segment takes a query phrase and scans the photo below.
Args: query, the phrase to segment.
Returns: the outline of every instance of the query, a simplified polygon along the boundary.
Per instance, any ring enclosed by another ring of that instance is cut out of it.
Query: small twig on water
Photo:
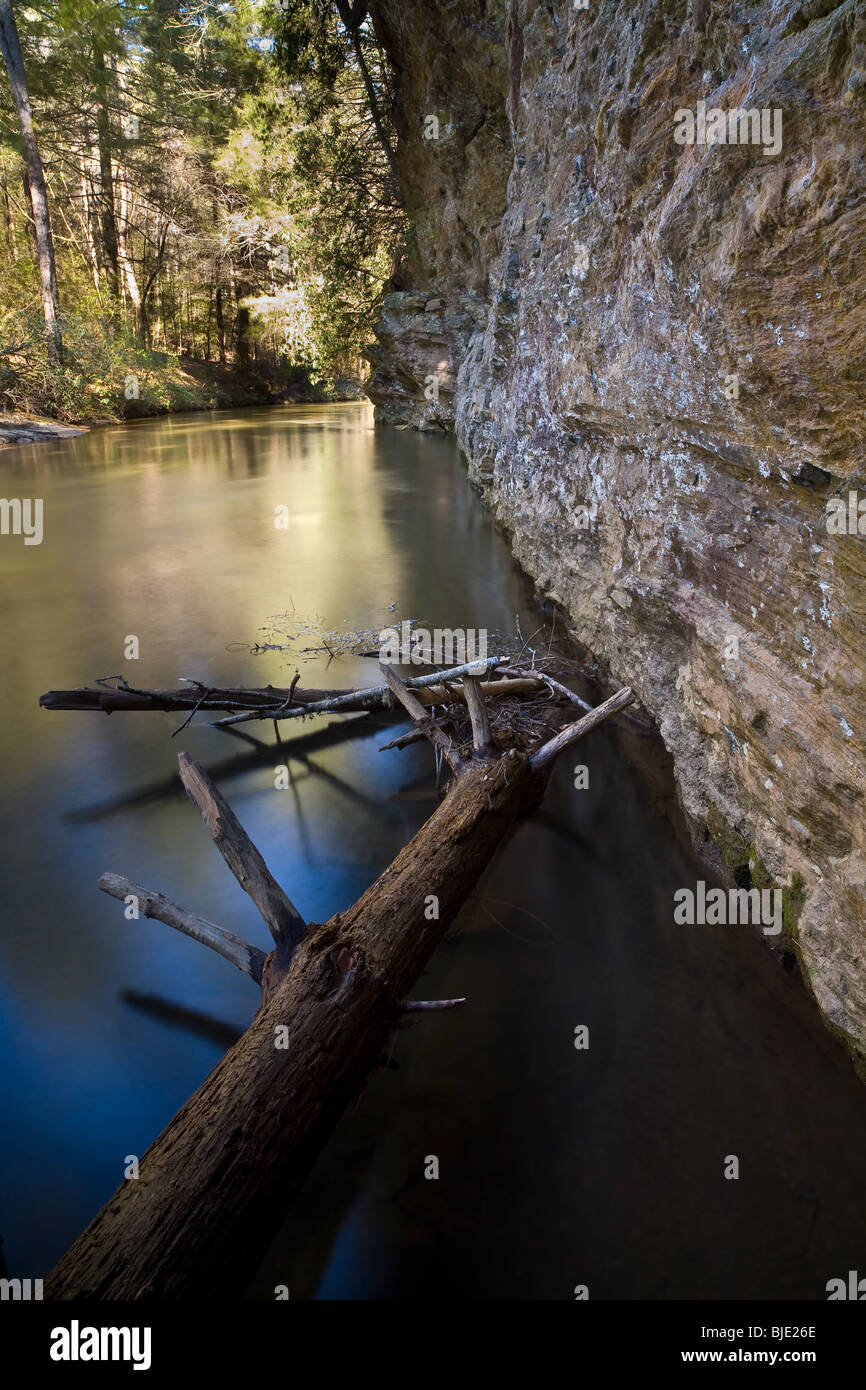
[[[205,689],[202,686],[203,693],[185,721],[172,732],[172,738],[189,726],[193,719],[195,714],[201,707],[212,692],[212,688]],[[200,687],[200,683],[194,681],[193,683]],[[178,678],[183,680],[184,678]]]

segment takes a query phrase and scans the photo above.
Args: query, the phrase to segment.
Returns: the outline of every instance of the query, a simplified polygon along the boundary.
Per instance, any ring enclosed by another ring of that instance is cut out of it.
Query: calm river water
[[[541,620],[530,591],[472,491],[451,441],[374,428],[367,406],[306,406],[151,420],[0,454],[3,496],[44,498],[44,543],[0,538],[2,693],[2,1116],[0,1226],[10,1273],[34,1277],[44,1273],[121,1181],[126,1155],[140,1155],[254,1014],[257,989],[219,957],[156,922],[131,922],[95,885],[101,871],[121,872],[268,948],[266,929],[222,862],[176,778],[176,753],[185,748],[208,768],[302,913],[319,922],[353,902],[436,806],[427,747],[379,753],[394,727],[360,725],[336,743],[316,735],[329,721],[286,727],[282,751],[265,725],[258,748],[197,723],[172,739],[182,715],[43,712],[39,693],[122,672],[132,685],[175,685],[179,675],[220,683],[289,683],[298,654],[249,651],[272,627],[317,622],[325,630],[378,627],[403,616],[436,625],[531,631]],[[591,789],[574,790],[571,759],[561,760],[542,811],[512,839],[435,957],[420,991],[428,997],[468,995],[465,1010],[414,1023],[340,1125],[248,1294],[265,1300],[286,1284],[292,1298],[572,1299],[579,1283],[595,1298],[825,1298],[825,1282],[863,1264],[866,1095],[802,991],[747,928],[675,927],[672,892],[703,876],[678,831],[665,770],[652,739],[607,727],[582,746]],[[376,664],[359,656],[301,664],[304,685],[374,683]],[[128,1002],[129,991],[208,1015],[213,1026],[181,1026]],[[293,787],[276,791],[273,769],[289,757]],[[574,1050],[577,1025],[590,1026],[590,1050]],[[724,1180],[726,1155],[739,1156],[740,1180]],[[289,530],[274,528],[277,506],[289,507]],[[128,636],[139,638],[139,661],[124,658]],[[424,1178],[430,1155],[439,1157],[439,1181]]]

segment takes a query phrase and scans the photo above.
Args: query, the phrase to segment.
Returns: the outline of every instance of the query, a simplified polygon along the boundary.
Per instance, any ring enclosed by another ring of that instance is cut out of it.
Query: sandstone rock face
[[[454,429],[457,370],[471,342],[486,330],[491,300],[490,278],[498,263],[501,223],[507,207],[507,186],[514,153],[503,91],[508,62],[502,7],[473,0],[428,4],[414,2],[373,5],[375,24],[398,73],[400,102],[397,112],[401,181],[411,222],[408,252],[386,299],[376,345],[369,355],[374,367],[369,393],[376,402],[379,421],[435,430]]]
[[[712,835],[736,881],[785,886],[787,932],[824,1015],[860,1058],[866,1057],[866,688],[866,534],[857,534],[857,502],[866,496],[864,441],[866,338],[866,13],[855,0],[723,4],[716,0],[588,0],[588,4],[377,0],[374,19],[399,74],[402,178],[415,235],[387,302],[369,391],[384,421],[455,430],[475,481],[544,593],[566,606],[579,639],[652,710],[675,761],[683,807]],[[735,117],[728,143],[681,143],[686,109],[700,131],[701,102],[706,129],[714,110],[765,112],[764,129]],[[828,499],[843,501],[845,522],[827,522]]]

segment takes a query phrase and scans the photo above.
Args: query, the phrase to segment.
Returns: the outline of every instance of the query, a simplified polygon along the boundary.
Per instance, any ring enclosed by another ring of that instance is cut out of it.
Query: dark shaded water
[[[352,902],[435,807],[428,749],[377,752],[393,732],[361,725],[333,744],[316,736],[325,723],[291,728],[283,751],[246,745],[198,724],[171,739],[181,716],[49,713],[38,708],[39,693],[122,671],[132,684],[175,685],[179,675],[228,683],[287,683],[296,663],[284,654],[246,652],[272,614],[318,615],[325,630],[389,623],[389,604],[432,625],[511,629],[517,611],[527,632],[540,621],[526,586],[467,484],[452,443],[372,427],[368,408],[334,406],[167,418],[0,454],[3,495],[44,498],[43,545],[0,537],[2,597],[2,1117],[0,1225],[12,1274],[42,1275],[122,1179],[125,1155],[141,1153],[219,1059],[225,1040],[177,1028],[123,1002],[122,991],[149,993],[243,1029],[256,1009],[256,987],[216,956],[155,922],[131,922],[95,886],[102,870],[123,872],[268,948],[266,929],[218,856],[175,777],[176,753],[185,747],[209,769],[301,911],[319,922]],[[413,1024],[337,1131],[249,1293],[267,1299],[283,1283],[295,1298],[566,1298],[585,1283],[592,1298],[824,1298],[826,1281],[862,1264],[866,1223],[861,1196],[866,1144],[865,1094],[807,998],[747,928],[675,927],[672,892],[703,876],[678,835],[664,764],[652,740],[606,728],[582,745],[591,790],[573,790],[570,757],[558,768],[542,812],[511,841],[431,964],[422,993],[469,996],[465,1010]],[[348,657],[301,666],[305,685],[372,683],[373,662]],[[276,792],[273,768],[289,754],[294,788]],[[273,528],[274,508],[285,503],[292,517],[287,533]],[[576,1025],[590,1025],[590,1050],[574,1050]],[[723,1179],[726,1154],[740,1157],[740,1180]],[[140,638],[140,661],[123,660],[125,637]],[[439,1181],[424,1179],[427,1156],[439,1157]]]

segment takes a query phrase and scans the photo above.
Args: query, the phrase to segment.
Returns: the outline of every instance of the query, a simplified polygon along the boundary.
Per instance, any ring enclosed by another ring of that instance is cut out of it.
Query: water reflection
[[[509,553],[469,489],[452,443],[402,432],[373,432],[367,407],[325,406],[170,417],[0,454],[4,496],[43,496],[45,537],[40,548],[0,542],[3,682],[2,935],[3,1076],[0,1226],[10,1269],[24,1276],[43,1273],[116,1186],[127,1154],[141,1154],[254,1014],[257,990],[222,960],[156,922],[125,922],[121,906],[95,890],[101,871],[123,872],[267,948],[267,935],[253,907],[223,866],[175,777],[176,753],[184,747],[211,771],[292,898],[315,921],[348,906],[432,810],[431,760],[425,747],[378,753],[394,732],[385,719],[352,720],[332,739],[320,724],[285,730],[279,749],[268,725],[231,737],[198,722],[171,739],[183,716],[50,713],[37,708],[39,693],[120,671],[134,684],[175,685],[180,675],[227,683],[287,684],[296,663],[279,653],[248,654],[272,614],[317,615],[326,629],[391,622],[390,604],[433,625],[532,629],[539,619]],[[392,1055],[334,1137],[250,1292],[266,1299],[281,1282],[297,1297],[567,1297],[583,1281],[595,1297],[822,1296],[826,1279],[855,1265],[866,1231],[859,1195],[866,1131],[860,1086],[803,995],[752,936],[708,927],[690,936],[671,924],[672,889],[700,876],[673,827],[669,781],[648,774],[646,749],[634,733],[600,730],[585,747],[592,791],[575,794],[567,766],[559,769],[543,811],[518,833],[431,964],[424,992],[470,996],[468,1009],[399,1032]],[[374,667],[361,657],[304,665],[306,685],[369,683]],[[726,1152],[741,1155],[742,1181],[724,1183],[721,1164]],[[590,1053],[573,1050],[576,1024],[590,1025]],[[440,1156],[441,1181],[424,1181],[423,1158]],[[291,787],[274,791],[274,766],[288,761]],[[139,663],[122,659],[128,634],[140,640]],[[289,531],[273,527],[275,506],[289,507]]]

